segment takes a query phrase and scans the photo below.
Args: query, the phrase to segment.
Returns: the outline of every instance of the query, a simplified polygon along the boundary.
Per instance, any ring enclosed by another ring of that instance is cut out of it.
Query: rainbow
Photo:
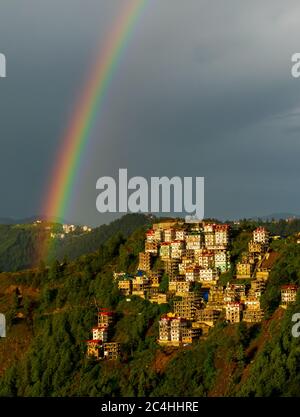
[[[133,31],[136,23],[141,15],[146,4],[147,0],[127,0],[124,8],[116,22],[105,44],[104,48],[100,48],[100,53],[95,62],[89,75],[62,140],[62,144],[57,155],[50,180],[50,184],[47,188],[47,197],[42,209],[42,211],[48,218],[59,217],[63,218],[66,214],[77,172],[79,168],[81,156],[88,142],[95,119],[101,115],[101,111],[107,91],[111,83],[121,58]],[[49,250],[49,243],[44,243],[41,253],[45,258]]]

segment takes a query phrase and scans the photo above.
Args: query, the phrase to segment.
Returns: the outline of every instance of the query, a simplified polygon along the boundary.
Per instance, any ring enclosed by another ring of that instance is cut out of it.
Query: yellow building
[[[290,304],[294,303],[296,300],[297,296],[298,286],[293,284],[288,284],[281,287],[281,306],[285,308]]]
[[[236,266],[236,278],[239,279],[247,279],[251,278],[253,270],[253,266],[251,263],[247,262],[238,262]]]
[[[100,340],[88,340],[87,343],[87,353],[88,357],[93,357],[98,360],[102,358],[102,341]]]
[[[150,271],[152,266],[152,260],[151,253],[147,252],[140,252],[139,255],[139,262],[138,269],[146,272]]]
[[[118,288],[120,292],[124,295],[131,295],[132,291],[132,279],[120,279],[118,282]]]
[[[242,307],[241,303],[237,302],[230,302],[226,304],[225,311],[226,320],[230,322],[231,323],[237,323],[241,321],[241,313]]]
[[[103,358],[107,360],[116,360],[119,358],[120,354],[120,344],[117,342],[107,342],[109,343],[104,343],[103,348]]]

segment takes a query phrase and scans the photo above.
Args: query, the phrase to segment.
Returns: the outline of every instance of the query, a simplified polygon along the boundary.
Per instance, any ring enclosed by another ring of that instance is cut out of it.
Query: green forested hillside
[[[228,324],[221,322],[215,326],[206,340],[201,340],[190,347],[176,349],[159,347],[156,343],[158,331],[158,318],[167,307],[154,305],[144,300],[132,297],[130,302],[120,295],[112,279],[112,270],[121,269],[134,270],[137,264],[137,256],[143,246],[144,230],[139,229],[126,239],[119,234],[114,235],[94,253],[83,256],[76,261],[62,264],[54,262],[50,269],[40,266],[38,270],[0,275],[0,311],[6,312],[9,323],[8,337],[0,341],[0,395],[9,396],[149,396],[279,396],[300,395],[299,372],[300,340],[291,336],[291,315],[300,311],[300,299],[285,311],[279,308],[279,290],[281,285],[287,282],[300,283],[300,247],[290,239],[276,244],[281,255],[272,271],[263,300],[267,313],[266,319],[260,324]],[[113,329],[113,339],[121,342],[122,355],[119,361],[97,362],[87,358],[85,341],[91,337],[90,330],[96,322],[97,312],[95,300],[99,306],[110,308],[116,312],[117,319]],[[15,287],[20,289],[22,299],[16,296]]]
[[[0,225],[0,271],[15,271],[24,269],[39,265],[40,258],[38,258],[39,250],[45,240],[49,238],[49,231],[45,230],[44,225],[37,225],[32,223],[21,225]],[[63,239],[55,239],[51,246],[50,259],[55,259],[62,260],[66,258],[71,260],[83,254],[92,252],[98,249],[100,245],[112,236],[119,232],[125,237],[129,236],[136,228],[150,223],[150,217],[140,214],[129,214],[112,222],[108,225],[103,225],[94,229],[89,233],[77,235],[68,235]],[[52,228],[57,228],[62,226],[54,224]]]
[[[45,238],[45,233],[38,229],[27,225],[22,226],[16,225],[0,225],[0,271],[14,271],[27,268],[33,265],[38,248]]]

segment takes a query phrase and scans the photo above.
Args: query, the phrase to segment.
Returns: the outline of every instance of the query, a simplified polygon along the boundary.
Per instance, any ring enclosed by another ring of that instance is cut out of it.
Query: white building
[[[108,341],[108,328],[106,327],[96,327],[92,329],[93,335],[93,340],[100,340],[104,343]]]
[[[253,239],[254,243],[256,243],[267,244],[269,239],[269,234],[267,230],[263,227],[259,227],[253,231]]]
[[[74,232],[76,230],[76,226],[74,225],[63,224],[63,231],[67,234],[71,232]]]
[[[191,267],[187,267],[186,270],[185,274],[187,282],[188,281],[199,281],[199,276],[200,268],[197,266],[189,266]]]
[[[215,228],[215,245],[221,247],[225,247],[228,245],[229,241],[229,225],[225,224],[223,225],[216,225]]]
[[[214,253],[214,264],[215,268],[218,268],[222,271],[220,272],[225,272],[229,269],[230,265],[229,256],[228,252],[225,250],[219,250]]]
[[[214,282],[218,280],[219,278],[219,274],[217,270],[212,268],[207,268],[209,269],[200,269],[199,274],[199,278],[200,282]]]
[[[241,313],[242,307],[241,303],[237,302],[228,302],[225,308],[225,312],[226,320],[230,322],[231,323],[237,323],[241,321]]]
[[[175,234],[175,239],[178,240],[185,240],[186,232],[184,229],[176,229]]]

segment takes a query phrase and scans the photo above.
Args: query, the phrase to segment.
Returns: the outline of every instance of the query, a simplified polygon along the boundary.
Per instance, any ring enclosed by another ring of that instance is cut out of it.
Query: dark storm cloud
[[[257,215],[280,211],[298,211],[299,199],[295,192],[299,184],[297,131],[299,124],[297,112],[300,106],[300,82],[290,76],[290,55],[300,50],[299,31],[300,6],[297,0],[268,0],[245,2],[234,0],[156,0],[149,2],[137,25],[116,73],[104,106],[94,127],[90,141],[84,153],[74,190],[70,218],[80,222],[99,223],[107,219],[97,213],[95,207],[95,184],[98,177],[104,175],[116,175],[119,168],[128,168],[130,175],[156,176],[161,175],[197,175],[206,177],[206,214],[224,218]],[[114,22],[124,2],[120,0],[84,1],[75,0],[47,1],[26,0],[22,2],[12,1],[0,6],[0,51],[7,54],[9,78],[0,83],[1,139],[0,169],[3,200],[0,215],[23,216],[38,212],[41,198],[66,122],[72,113],[75,98],[92,59]]]

